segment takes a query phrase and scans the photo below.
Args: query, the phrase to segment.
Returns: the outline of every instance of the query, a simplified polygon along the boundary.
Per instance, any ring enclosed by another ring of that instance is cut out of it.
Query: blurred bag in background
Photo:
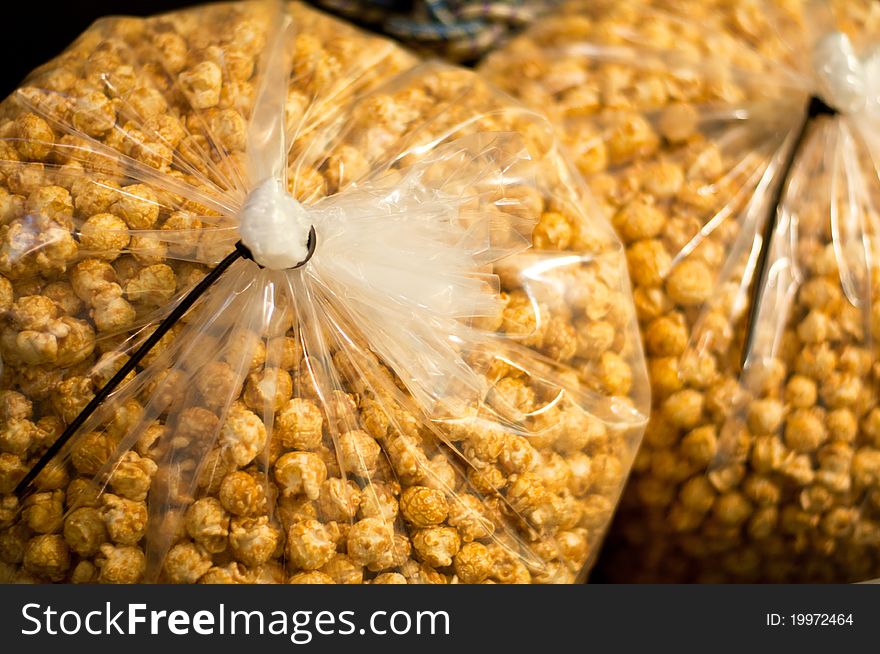
[[[601,566],[602,578],[631,581],[850,581],[880,575],[880,375],[876,340],[880,333],[878,226],[880,142],[880,4],[868,1],[586,0],[572,2],[487,59],[481,71],[514,95],[550,114],[580,169],[624,240],[652,383],[653,415]]]

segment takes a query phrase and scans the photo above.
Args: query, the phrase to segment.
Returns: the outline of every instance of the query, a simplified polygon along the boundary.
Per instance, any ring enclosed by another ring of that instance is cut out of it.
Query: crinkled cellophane
[[[568,2],[564,9],[490,57],[481,70],[509,91],[549,113],[625,244],[652,385],[652,417],[598,570],[605,579],[635,581],[850,581],[880,575],[880,368],[877,363],[880,272],[877,267],[878,205],[877,113],[873,97],[857,113],[816,117],[793,165],[771,241],[767,276],[750,347],[744,340],[758,256],[773,189],[782,182],[784,155],[793,144],[809,95],[820,93],[810,62],[815,42],[833,29],[847,32],[864,62],[876,61],[880,8],[873,2],[650,0]]]
[[[406,52],[296,4],[230,2],[147,19],[112,18],[98,22],[60,57],[33,73],[0,109],[0,280],[2,379],[0,406],[0,580],[20,582],[325,583],[569,582],[581,577],[596,555],[646,423],[647,380],[621,244],[569,172],[545,121],[487,87],[471,72],[438,65],[417,65]],[[24,494],[13,493],[25,473],[156,326],[235,244],[241,202],[269,169],[316,220],[315,256],[298,270],[268,270],[245,258],[235,262],[89,420]],[[288,91],[272,114],[278,86],[267,83],[289,61]],[[439,291],[422,298],[407,284]]]

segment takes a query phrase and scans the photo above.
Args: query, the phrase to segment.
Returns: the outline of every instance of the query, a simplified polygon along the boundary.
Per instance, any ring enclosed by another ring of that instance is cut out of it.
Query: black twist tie
[[[234,262],[243,257],[245,252],[250,252],[238,242],[234,251],[228,255],[213,268],[177,305],[166,318],[161,321],[156,329],[137,349],[128,360],[80,412],[16,486],[15,493],[20,496],[39,474],[45,468],[91,416],[107,399],[144,358],[187,312],[195,303],[223,274]]]
[[[745,367],[749,354],[754,344],[759,308],[763,298],[769,264],[772,237],[778,223],[781,203],[789,184],[794,163],[801,153],[811,126],[818,117],[833,117],[839,114],[838,110],[829,105],[818,96],[812,95],[809,100],[800,128],[794,142],[787,155],[782,167],[782,176],[774,191],[765,223],[755,271],[755,277],[752,283],[744,343],[741,354],[741,368]]]
[[[294,269],[304,266],[312,257],[316,248],[316,232],[314,226],[311,226],[308,236],[307,245],[307,253],[305,258],[290,269]],[[255,260],[252,252],[243,242],[239,241],[235,245],[236,250],[240,253],[243,258],[253,261],[258,267],[263,268],[265,267]]]
[[[256,262],[251,251],[241,240],[235,243],[235,248],[239,253],[242,258],[249,260],[255,263],[261,267],[259,263]]]

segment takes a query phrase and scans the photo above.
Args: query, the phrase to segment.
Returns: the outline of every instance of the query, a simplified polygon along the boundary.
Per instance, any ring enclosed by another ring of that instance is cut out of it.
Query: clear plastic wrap
[[[597,552],[647,421],[647,379],[622,246],[561,156],[549,124],[462,69],[414,62],[400,49],[299,6],[268,2],[209,5],[150,19],[110,19],[97,23],[60,57],[34,73],[0,109],[2,373],[0,449],[0,576],[5,581],[266,583],[571,582],[582,576]]]
[[[878,358],[880,271],[877,267],[880,142],[880,4],[868,1],[587,0],[573,2],[488,59],[481,70],[514,94],[549,113],[625,244],[652,385],[652,417],[599,569],[603,579],[635,581],[847,581],[880,575],[880,369]]]

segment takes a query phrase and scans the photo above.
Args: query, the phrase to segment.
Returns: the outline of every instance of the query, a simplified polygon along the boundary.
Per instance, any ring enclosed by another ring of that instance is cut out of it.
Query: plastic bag
[[[652,382],[652,419],[597,574],[614,581],[848,581],[880,575],[880,394],[876,339],[880,334],[877,257],[880,144],[880,5],[870,2],[628,0],[573,2],[488,59],[482,70],[512,93],[548,111],[625,244]]]
[[[338,583],[573,582],[594,558],[647,420],[647,379],[621,244],[567,168],[546,121],[491,89],[470,72],[433,64],[417,66],[401,50],[296,5],[234,2],[148,19],[111,19],[97,23],[61,57],[35,73],[3,107],[3,223],[0,233],[4,427],[0,435],[0,573],[16,581]],[[566,248],[544,248],[566,233]]]

